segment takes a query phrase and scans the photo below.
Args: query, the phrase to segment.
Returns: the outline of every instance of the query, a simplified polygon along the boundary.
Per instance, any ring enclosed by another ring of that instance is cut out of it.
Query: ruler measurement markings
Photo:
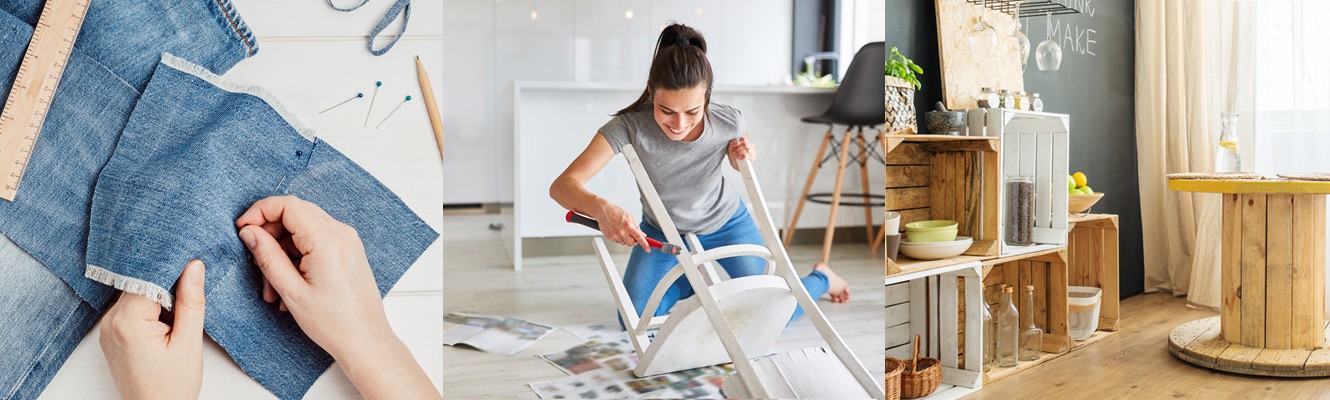
[[[0,189],[0,197],[12,201],[16,194],[34,145],[39,135],[67,63],[91,0],[46,0],[7,97],[0,113],[0,177],[4,178]]]

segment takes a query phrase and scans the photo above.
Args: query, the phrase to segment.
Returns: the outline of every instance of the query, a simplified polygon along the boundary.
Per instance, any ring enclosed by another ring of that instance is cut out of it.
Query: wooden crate
[[[1091,214],[1080,216],[1072,216],[1069,220],[1071,227],[1068,239],[1068,281],[1071,286],[1097,287],[1102,289],[1098,330],[1117,331],[1119,317],[1119,269],[1118,216],[1105,214]]]
[[[1020,314],[1033,312],[1035,322],[1044,332],[1042,352],[1060,354],[1069,351],[1072,345],[1068,327],[1068,307],[1067,303],[1068,271],[1065,251],[1059,250],[1031,257],[996,263],[986,270],[983,283],[985,301],[996,310],[1001,299],[1000,285],[1016,286],[1012,297]],[[1034,286],[1034,310],[1026,310],[1022,303],[1023,288],[1028,285]]]
[[[1067,238],[1068,226],[1067,215],[1068,194],[1065,189],[1069,158],[1069,115],[1001,109],[985,109],[983,119],[969,118],[971,125],[966,127],[972,136],[981,131],[985,137],[1001,138],[1001,178],[1004,182],[1008,177],[1019,176],[1030,177],[1034,182],[1035,201],[1034,208],[1035,218],[1032,238],[1035,245],[1065,245]],[[998,189],[999,235],[1005,235],[1006,207],[1006,186],[1002,183]],[[1026,251],[1022,246],[1012,246],[1000,241],[999,254],[1006,255]],[[982,121],[982,126],[974,125]]]
[[[942,387],[977,389],[983,384],[983,362],[980,353],[964,353],[963,348],[979,348],[983,342],[983,319],[964,320],[955,317],[984,299],[980,295],[980,263],[970,262],[924,272],[909,279],[887,280],[887,329],[886,333],[887,355],[900,359],[910,356],[915,333],[920,336],[920,356],[934,357],[942,362]],[[979,335],[957,335],[965,331],[980,332]]]
[[[886,157],[886,210],[900,212],[902,231],[907,223],[924,220],[952,220],[958,222],[959,235],[975,238],[974,244],[966,251],[965,255],[984,256],[997,255],[999,250],[998,205],[997,191],[1000,184],[999,167],[999,141],[995,138],[935,135],[885,135],[884,142]]]

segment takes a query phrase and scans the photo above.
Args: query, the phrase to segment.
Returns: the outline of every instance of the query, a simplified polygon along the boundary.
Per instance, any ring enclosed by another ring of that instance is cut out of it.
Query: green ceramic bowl
[[[906,225],[906,231],[909,241],[914,243],[933,242],[950,242],[956,239],[958,232],[958,225],[956,221],[940,220],[933,220],[929,221],[919,221],[910,223]]]

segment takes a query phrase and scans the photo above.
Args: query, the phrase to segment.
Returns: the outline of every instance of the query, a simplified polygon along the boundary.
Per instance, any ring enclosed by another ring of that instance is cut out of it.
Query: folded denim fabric
[[[80,52],[104,65],[111,71],[140,92],[145,86],[162,53],[168,52],[222,74],[239,62],[257,53],[258,45],[254,36],[229,0],[179,0],[157,1],[127,0],[94,0],[91,4],[85,16],[76,45]],[[0,9],[15,16],[30,26],[35,26],[43,6],[48,0],[0,0]]]
[[[87,229],[94,180],[109,158],[141,91],[164,52],[172,52],[216,71],[225,71],[257,50],[251,33],[227,0],[197,0],[158,2],[127,0],[97,0],[90,7],[39,136],[14,202],[0,200],[0,231],[67,282],[92,307],[103,312],[116,291],[85,278]],[[44,0],[0,0],[0,51],[0,93],[7,95],[42,7]],[[105,65],[93,56],[107,58]]]
[[[189,259],[200,258],[206,265],[205,293],[208,303],[204,329],[254,378],[281,398],[299,398],[330,365],[333,359],[301,331],[290,315],[261,300],[262,275],[238,236],[234,221],[257,200],[274,195],[293,195],[318,205],[336,219],[358,230],[380,291],[383,296],[439,235],[385,186],[295,120],[261,88],[234,86],[202,68],[168,54],[164,56],[138,103],[110,159],[97,180],[93,196],[87,251],[87,277],[130,292],[145,295],[171,309],[173,287]]]
[[[5,321],[0,327],[0,399],[36,399],[80,341],[96,322],[101,314],[80,298],[65,282],[7,238],[0,235],[0,315]]]

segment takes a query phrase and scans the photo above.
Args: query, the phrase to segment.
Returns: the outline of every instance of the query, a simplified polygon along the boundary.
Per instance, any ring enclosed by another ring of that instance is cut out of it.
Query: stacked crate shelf
[[[908,294],[909,301],[889,305],[888,356],[902,356],[912,333],[922,333],[924,355],[938,358],[966,379],[983,366],[973,364],[979,355],[965,351],[982,343],[982,333],[971,325],[978,318],[980,301],[995,303],[989,296],[998,283],[1036,285],[1036,319],[1047,332],[1042,359],[980,374],[984,382],[1006,377],[1107,336],[1099,331],[1085,342],[1073,342],[1068,333],[1067,286],[1092,273],[1108,276],[1108,266],[1089,267],[1085,273],[1070,265],[1067,235],[1073,224],[1066,214],[1066,191],[1052,190],[1055,177],[1059,187],[1067,169],[1068,119],[1066,115],[1005,110],[971,110],[972,123],[967,129],[970,136],[910,135],[885,135],[883,141],[887,156],[887,210],[901,212],[901,226],[918,220],[957,220],[959,235],[975,237],[975,242],[962,256],[930,261],[914,260],[902,254],[895,260],[885,260],[889,299],[901,300]],[[1003,242],[1003,176],[1018,174],[1035,177],[1037,197],[1036,245],[1011,247]],[[982,381],[971,385],[946,385],[928,398],[955,398],[982,387]],[[1113,293],[1104,292],[1104,297],[1117,298],[1116,286]],[[1111,277],[1116,281],[1116,262]],[[963,274],[974,267],[976,274]],[[1116,308],[1112,325],[1116,326]],[[945,315],[957,315],[949,321]]]

